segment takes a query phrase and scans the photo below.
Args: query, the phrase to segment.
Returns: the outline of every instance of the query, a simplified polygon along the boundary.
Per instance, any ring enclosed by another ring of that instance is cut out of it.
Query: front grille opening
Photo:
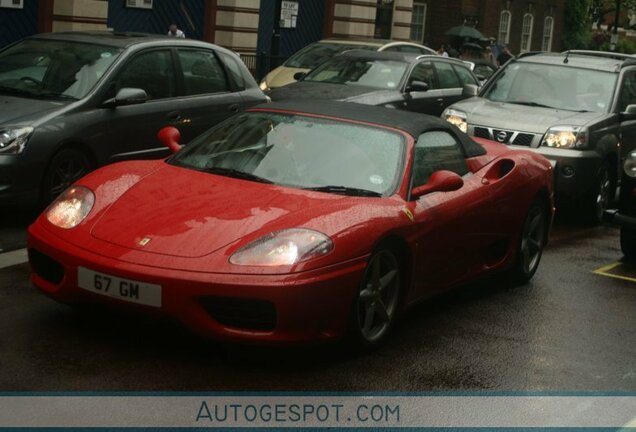
[[[228,297],[203,297],[198,300],[202,306],[209,315],[215,320],[220,323],[228,326],[246,329],[268,331],[274,330],[276,323],[276,310],[274,305],[268,301],[257,299],[234,298]]]
[[[481,138],[490,139],[491,139],[488,129],[481,127],[475,127],[474,130],[474,136]]]
[[[64,274],[64,268],[59,262],[35,249],[30,248],[28,251],[29,260],[33,270],[39,277],[49,282],[57,285],[63,280]]]
[[[535,136],[531,134],[519,133],[515,138],[513,144],[518,145],[526,146],[530,146],[534,137]]]

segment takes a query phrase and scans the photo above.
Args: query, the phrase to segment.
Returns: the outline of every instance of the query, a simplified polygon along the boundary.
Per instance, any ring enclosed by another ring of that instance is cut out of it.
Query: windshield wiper
[[[19,89],[5,86],[0,86],[0,92],[4,92],[14,94],[24,95],[33,97],[37,96],[37,95],[29,91],[23,89]]]
[[[322,186],[303,188],[305,190],[317,191],[322,192],[326,192],[345,195],[355,196],[376,197],[380,197],[383,195],[381,193],[369,190],[351,187],[331,185],[325,185],[327,186]]]
[[[217,167],[207,167],[201,170],[208,173],[224,175],[230,177],[238,178],[243,179],[270,184],[274,184],[271,180],[261,177],[251,173],[245,172],[231,168]]]
[[[559,108],[535,102],[527,101],[508,101],[505,103],[514,104],[528,106],[536,107],[540,107],[552,109],[561,109]]]

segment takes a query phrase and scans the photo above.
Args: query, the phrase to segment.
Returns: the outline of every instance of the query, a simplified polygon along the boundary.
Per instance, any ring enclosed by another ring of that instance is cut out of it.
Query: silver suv
[[[472,136],[491,139],[511,146],[536,150],[550,160],[555,170],[555,190],[558,204],[574,205],[582,212],[582,216],[592,222],[600,222],[603,214],[615,192],[623,157],[636,147],[636,114],[636,81],[636,57],[607,52],[585,51],[571,51],[562,53],[528,53],[510,61],[487,82],[476,97],[466,99],[447,108],[441,116]],[[465,94],[476,91],[466,87]]]

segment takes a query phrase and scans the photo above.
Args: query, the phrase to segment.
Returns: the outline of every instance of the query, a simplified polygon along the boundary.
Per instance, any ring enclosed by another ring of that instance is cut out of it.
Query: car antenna
[[[566,53],[563,63],[566,64],[570,61],[568,59],[570,52],[570,50],[569,50],[567,51],[566,52]]]

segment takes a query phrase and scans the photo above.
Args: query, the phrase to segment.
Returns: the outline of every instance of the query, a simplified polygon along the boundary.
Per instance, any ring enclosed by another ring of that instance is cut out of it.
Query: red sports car
[[[159,136],[175,153],[165,160],[121,162],[93,172],[69,188],[30,226],[28,243],[33,283],[52,298],[67,303],[98,302],[165,314],[206,335],[221,339],[272,342],[301,342],[334,339],[348,334],[364,346],[377,345],[385,339],[401,310],[437,292],[494,272],[507,270],[519,281],[528,281],[536,271],[547,239],[553,213],[552,167],[546,159],[532,152],[513,150],[499,143],[473,140],[443,120],[419,114],[342,102],[288,102],[266,104],[239,114],[214,127],[181,149],[175,128],[164,129]]]

